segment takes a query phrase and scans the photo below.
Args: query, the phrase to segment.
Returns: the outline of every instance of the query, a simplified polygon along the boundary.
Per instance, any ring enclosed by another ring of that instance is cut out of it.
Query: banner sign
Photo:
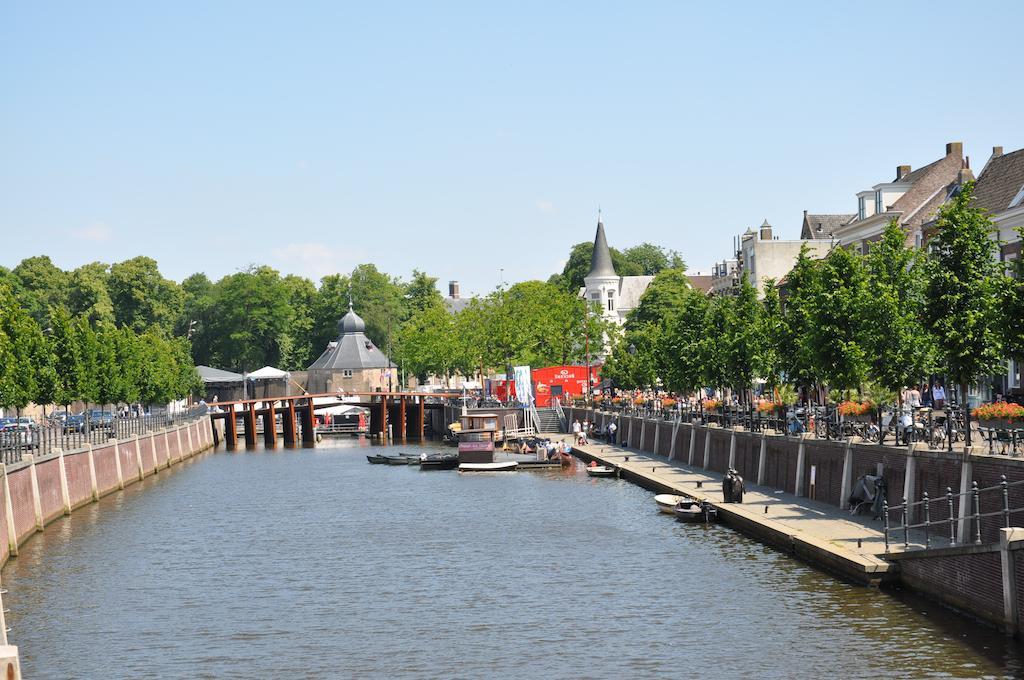
[[[533,400],[532,397],[531,371],[530,366],[515,366],[513,370],[516,394],[518,401],[525,406],[531,404]]]

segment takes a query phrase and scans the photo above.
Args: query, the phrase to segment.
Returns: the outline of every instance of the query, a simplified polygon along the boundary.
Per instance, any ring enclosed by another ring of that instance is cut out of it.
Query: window
[[[882,192],[876,189],[875,196],[875,213],[880,215],[883,211],[884,213],[883,206]]]
[[[353,376],[353,371],[350,369],[344,369],[342,372],[342,377],[345,378],[352,378]]]
[[[608,289],[607,294],[607,309],[610,311],[614,311],[615,307],[614,306],[614,291]]]
[[[600,301],[600,292],[595,292],[591,294],[591,299],[596,301]]]
[[[864,197],[858,197],[858,220],[862,220],[865,219],[865,201]]]

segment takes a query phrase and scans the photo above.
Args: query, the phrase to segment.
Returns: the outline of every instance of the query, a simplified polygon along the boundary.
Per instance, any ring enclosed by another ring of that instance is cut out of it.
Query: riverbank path
[[[665,457],[600,442],[573,447],[579,457],[618,468],[623,476],[648,487],[709,501],[715,505],[723,522],[783,549],[790,549],[808,561],[836,570],[859,581],[876,582],[893,570],[893,565],[880,557],[885,553],[884,533],[880,522],[863,515],[856,516],[835,506],[747,482],[743,504],[724,504],[722,496],[723,475],[669,460]],[[892,551],[902,547],[892,543]]]

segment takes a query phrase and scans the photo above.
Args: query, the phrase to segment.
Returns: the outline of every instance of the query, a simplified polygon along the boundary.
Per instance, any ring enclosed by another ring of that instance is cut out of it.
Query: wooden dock
[[[586,461],[592,460],[618,469],[621,477],[658,493],[670,493],[711,502],[716,508],[721,522],[782,551],[861,584],[875,585],[896,577],[896,566],[879,556],[885,552],[884,537],[880,524],[865,517],[852,516],[847,511],[819,502],[747,483],[743,504],[724,503],[722,497],[722,475],[701,469],[694,469],[662,457],[599,443],[573,447],[574,454]]]

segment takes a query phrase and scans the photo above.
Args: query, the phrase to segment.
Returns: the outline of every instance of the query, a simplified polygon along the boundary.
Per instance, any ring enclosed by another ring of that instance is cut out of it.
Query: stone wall
[[[3,497],[0,507],[0,525],[6,532],[6,541],[0,541],[0,567],[11,556],[17,554],[18,547],[53,520],[74,510],[209,448],[214,444],[209,419],[201,418],[197,421],[138,437],[122,440],[110,440],[106,443],[66,452],[57,452],[36,458],[26,453],[22,462],[6,466],[0,491]]]

